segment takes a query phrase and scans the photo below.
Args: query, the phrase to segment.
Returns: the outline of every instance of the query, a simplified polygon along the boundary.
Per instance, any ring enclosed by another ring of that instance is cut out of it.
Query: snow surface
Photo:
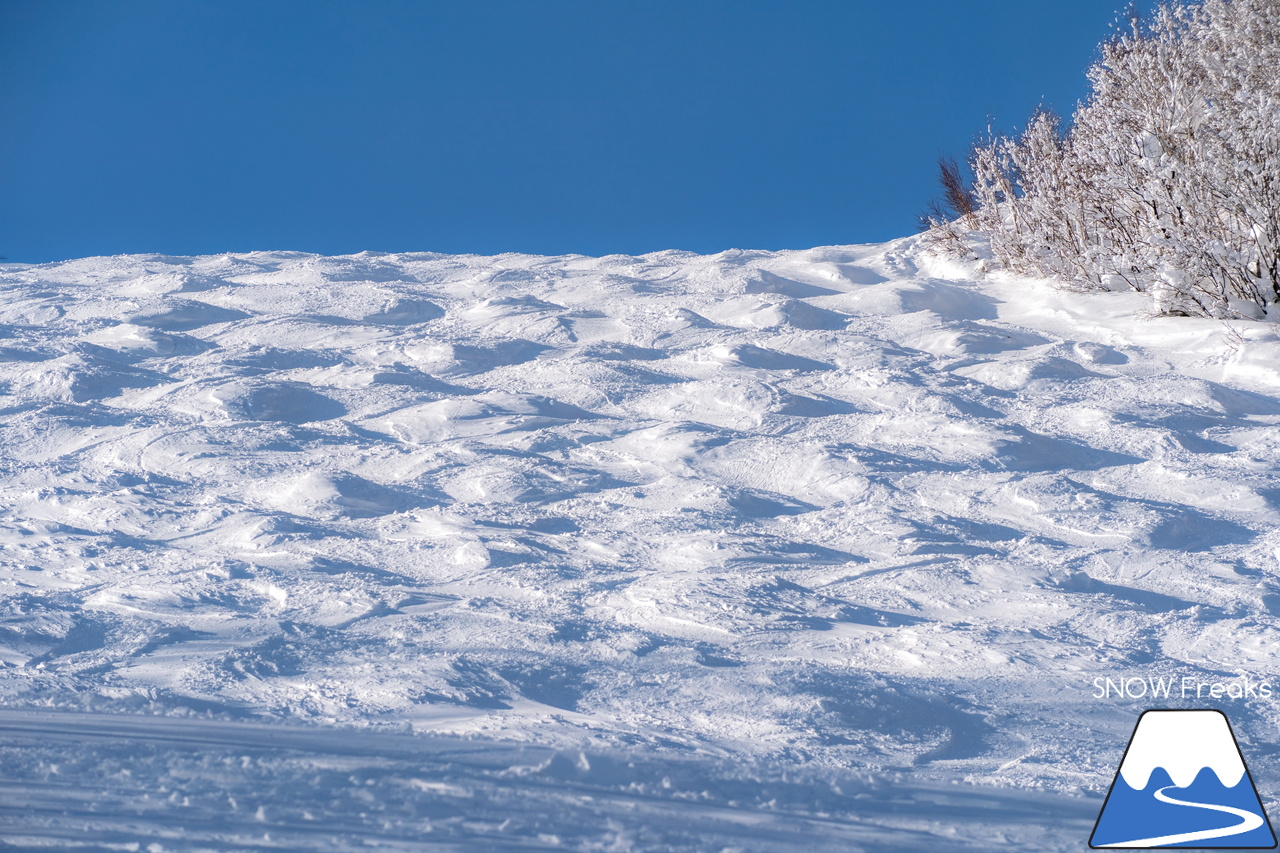
[[[0,268],[0,838],[21,849],[256,850],[444,849],[757,850],[1083,849],[1139,711],[1206,704],[1095,697],[1095,678],[1175,676],[1205,683],[1272,673],[1280,636],[1280,343],[1274,325],[1144,317],[1142,296],[1068,293],[932,260],[913,237],[884,245],[630,257],[258,253],[201,257],[127,256]],[[1265,804],[1280,788],[1275,699],[1225,703]]]

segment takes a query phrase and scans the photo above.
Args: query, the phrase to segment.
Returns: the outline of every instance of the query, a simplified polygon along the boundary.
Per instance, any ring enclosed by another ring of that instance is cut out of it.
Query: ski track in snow
[[[395,850],[644,850],[859,851],[982,850],[993,840],[1023,849],[1073,850],[1075,838],[1088,831],[1092,801],[1013,789],[921,783],[898,774],[779,767],[755,760],[563,750],[485,740],[190,719],[55,712],[0,712],[0,733],[6,745],[6,778],[0,781],[0,837],[19,849],[308,851]]]
[[[1081,848],[1141,702],[1093,699],[1094,676],[1179,674],[1210,681],[1275,669],[1279,617],[1280,341],[1272,325],[1142,317],[1140,296],[1059,293],[1038,282],[979,279],[963,266],[931,260],[912,238],[888,244],[779,252],[587,257],[260,253],[201,257],[128,256],[0,267],[0,691],[5,795],[0,835],[34,847],[144,833],[163,849],[348,849],[373,839],[393,850],[431,843],[519,849],[828,849],[980,849],[996,837],[1046,850]],[[1277,769],[1272,703],[1231,706],[1236,731],[1256,734],[1250,767]],[[234,809],[224,826],[218,791],[266,811]]]

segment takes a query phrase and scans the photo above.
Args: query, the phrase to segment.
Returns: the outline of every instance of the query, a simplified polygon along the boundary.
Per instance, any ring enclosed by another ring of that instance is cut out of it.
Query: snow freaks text
[[[1268,681],[1259,681],[1247,675],[1241,675],[1237,678],[1225,681],[1205,681],[1192,676],[1167,676],[1097,677],[1093,679],[1093,698],[1098,699],[1155,699],[1244,700],[1271,699],[1274,692],[1272,684]]]

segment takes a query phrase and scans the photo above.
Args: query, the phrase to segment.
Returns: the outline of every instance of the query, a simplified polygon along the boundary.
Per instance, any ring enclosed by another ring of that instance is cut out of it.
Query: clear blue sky
[[[1002,130],[1018,126],[1041,101],[1067,114],[1086,91],[1084,73],[1122,0],[864,3],[860,0],[352,0],[0,0],[0,255],[23,262],[134,252],[185,254],[288,248],[330,254],[361,251],[640,253],[669,247],[711,252],[733,247],[775,249],[882,240],[914,232],[916,215],[934,193],[934,165],[939,153],[961,154],[991,116]]]

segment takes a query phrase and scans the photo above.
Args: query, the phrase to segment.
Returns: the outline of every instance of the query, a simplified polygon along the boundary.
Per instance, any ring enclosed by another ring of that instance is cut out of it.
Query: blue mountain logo
[[[1090,839],[1090,848],[1197,848],[1268,849],[1276,847],[1276,840],[1226,716],[1217,710],[1148,710],[1140,717]]]

